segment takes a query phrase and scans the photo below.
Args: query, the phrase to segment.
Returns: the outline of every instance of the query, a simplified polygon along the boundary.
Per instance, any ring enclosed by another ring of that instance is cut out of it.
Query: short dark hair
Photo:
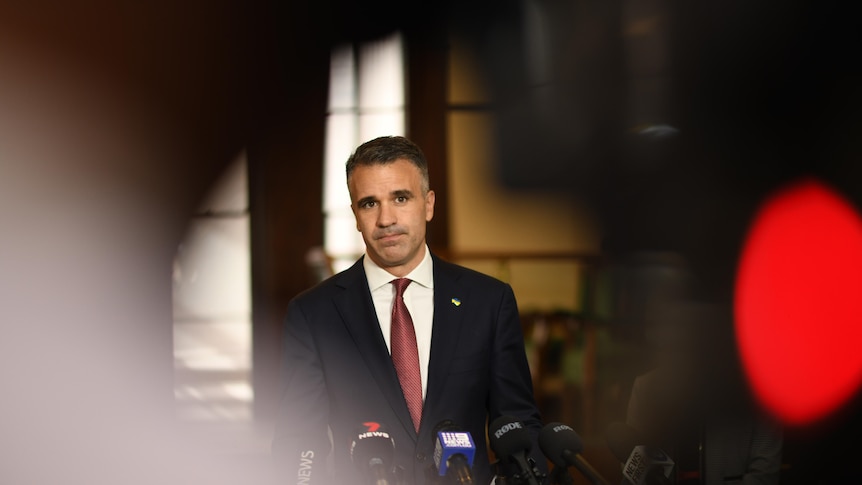
[[[401,136],[382,136],[361,144],[348,159],[346,165],[346,174],[348,183],[353,172],[357,166],[384,165],[403,159],[412,163],[420,170],[422,189],[426,194],[430,189],[430,181],[427,161],[421,149],[414,143],[405,137]]]

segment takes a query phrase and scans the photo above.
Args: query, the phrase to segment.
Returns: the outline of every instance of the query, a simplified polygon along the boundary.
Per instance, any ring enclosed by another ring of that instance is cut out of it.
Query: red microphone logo
[[[374,432],[379,430],[381,426],[379,423],[375,422],[364,422],[362,426],[366,426],[367,432]]]

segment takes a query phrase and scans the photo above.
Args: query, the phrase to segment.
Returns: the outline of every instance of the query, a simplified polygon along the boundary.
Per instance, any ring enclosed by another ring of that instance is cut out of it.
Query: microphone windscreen
[[[450,466],[450,460],[458,458],[460,463],[468,467],[472,467],[475,455],[476,448],[471,435],[469,432],[458,430],[443,430],[437,432],[437,438],[435,442],[434,453],[434,463],[437,468],[439,476],[445,476]]]
[[[447,460],[455,454],[462,454],[465,458],[470,466],[472,465],[475,453],[475,446],[471,434],[459,426],[452,419],[445,419],[436,424],[432,431],[435,464],[440,475],[445,475],[448,466]]]
[[[489,426],[489,444],[496,455],[502,458],[508,458],[518,453],[526,452],[532,448],[532,442],[529,433],[522,422],[516,418],[511,416],[501,416],[493,421]]]
[[[644,444],[640,434],[634,428],[627,424],[622,422],[613,422],[608,427],[606,431],[606,437],[609,449],[619,462],[625,463],[629,458],[635,446]]]
[[[566,459],[567,452],[571,455],[577,454],[583,452],[583,442],[580,436],[569,426],[558,422],[552,422],[544,426],[540,432],[539,437],[539,446],[546,457],[556,466],[566,468],[569,464]]]
[[[623,464],[623,476],[630,482],[634,484],[651,483],[665,483],[672,474],[675,467],[673,459],[666,453],[645,437],[645,435],[626,423],[616,422],[607,427],[606,434],[609,447],[614,456]]]
[[[372,461],[380,461],[384,464],[389,464],[393,462],[395,449],[394,440],[385,428],[374,423],[377,426],[372,426],[357,433],[351,444],[350,453],[352,461],[361,469],[365,470]]]

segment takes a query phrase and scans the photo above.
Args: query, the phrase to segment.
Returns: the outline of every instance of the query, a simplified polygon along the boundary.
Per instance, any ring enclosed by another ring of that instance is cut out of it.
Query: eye
[[[410,199],[406,196],[399,196],[395,198],[395,202],[399,204],[407,203],[406,202]]]
[[[375,207],[377,204],[377,202],[372,200],[368,200],[370,201],[364,201],[360,203],[360,208],[362,208],[366,209]]]

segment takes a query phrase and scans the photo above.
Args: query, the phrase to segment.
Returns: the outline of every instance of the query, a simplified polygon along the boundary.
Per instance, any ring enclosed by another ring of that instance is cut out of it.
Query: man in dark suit
[[[434,428],[446,419],[472,434],[476,447],[474,478],[479,485],[489,484],[494,476],[486,445],[486,424],[501,416],[512,416],[522,421],[535,439],[541,427],[540,414],[536,406],[516,301],[509,285],[488,276],[444,261],[431,254],[425,242],[426,223],[433,218],[435,195],[429,186],[427,163],[419,147],[403,137],[380,137],[360,145],[347,161],[347,179],[352,209],[366,245],[366,255],[349,268],[294,298],[289,304],[285,327],[284,394],[272,448],[290,483],[367,484],[351,460],[351,443],[370,421],[381,424],[395,442],[394,465],[403,471],[403,482],[409,485],[432,483]],[[411,323],[409,345],[404,345],[400,334],[405,314]],[[533,445],[533,457],[543,471],[546,463]],[[396,280],[404,278],[406,289],[396,291]],[[402,358],[402,347],[410,347],[412,355]],[[404,371],[403,360],[414,372]]]

